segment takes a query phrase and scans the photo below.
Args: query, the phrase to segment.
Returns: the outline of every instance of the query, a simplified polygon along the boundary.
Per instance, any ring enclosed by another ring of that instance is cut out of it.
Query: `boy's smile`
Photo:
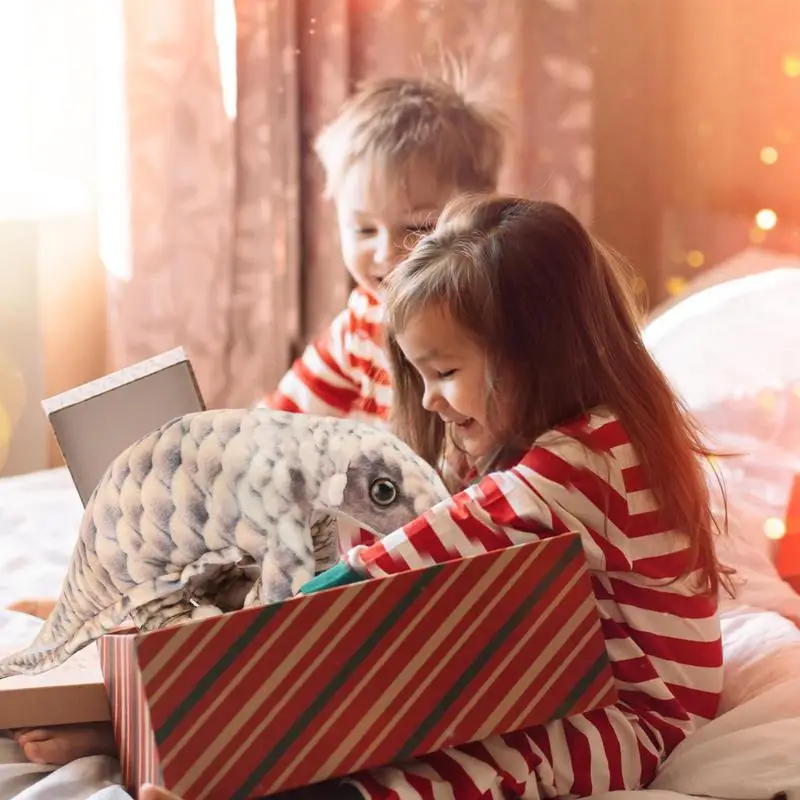
[[[353,166],[345,176],[335,196],[342,254],[346,267],[357,283],[376,297],[380,297],[381,282],[410,250],[418,238],[433,228],[441,209],[454,193],[453,189],[436,183],[431,171],[409,167],[400,175],[391,175],[388,171],[370,170],[367,165]]]

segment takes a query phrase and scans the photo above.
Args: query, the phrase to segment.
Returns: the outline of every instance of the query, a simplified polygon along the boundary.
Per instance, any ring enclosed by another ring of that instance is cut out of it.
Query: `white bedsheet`
[[[800,632],[786,617],[760,606],[760,594],[751,591],[747,604],[726,603],[723,613],[726,673],[722,715],[676,749],[650,790],[613,793],[602,800],[673,800],[699,794],[721,800],[757,800],[770,798],[778,791],[800,794]],[[70,557],[82,509],[66,472],[57,470],[20,478],[0,480],[0,606],[27,595],[54,595],[58,592]],[[119,784],[118,764],[106,757],[86,758],[55,770],[25,763],[14,741],[0,738],[0,800],[131,800]],[[35,633],[39,620],[0,610],[0,641],[26,643]]]
[[[58,595],[73,548],[83,510],[76,490],[65,467],[17,477],[0,479],[0,582],[0,606],[4,607],[15,600],[32,596],[52,597]]]

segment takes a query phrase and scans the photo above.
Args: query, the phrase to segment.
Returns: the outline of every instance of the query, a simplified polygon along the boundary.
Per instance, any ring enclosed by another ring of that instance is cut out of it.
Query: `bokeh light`
[[[686,284],[686,280],[679,276],[673,276],[667,280],[666,285],[667,292],[671,295],[674,296],[680,295],[685,290]]]
[[[700,250],[692,250],[687,253],[686,260],[689,266],[696,269],[702,267],[705,262],[705,256]]]
[[[794,78],[800,76],[800,56],[794,54],[790,54],[783,57],[782,64],[783,71],[787,77]]]
[[[771,230],[774,228],[778,221],[777,214],[771,209],[766,208],[758,211],[755,216],[755,222],[758,228],[766,231]]]
[[[7,459],[12,430],[11,420],[8,413],[5,408],[4,404],[0,400],[0,471],[4,466]]]
[[[11,358],[0,352],[0,471],[6,466],[11,439],[15,431],[16,426],[24,409],[26,400],[26,386],[22,375],[19,369]]]
[[[783,538],[786,533],[786,527],[784,522],[778,518],[772,517],[765,520],[763,528],[766,537],[772,540],[778,540]]]
[[[779,154],[776,148],[771,146],[766,146],[761,149],[760,154],[760,158],[763,163],[767,165],[775,164],[778,159]]]
[[[767,389],[758,392],[756,399],[757,404],[763,411],[772,411],[775,409],[777,398],[775,392]]]

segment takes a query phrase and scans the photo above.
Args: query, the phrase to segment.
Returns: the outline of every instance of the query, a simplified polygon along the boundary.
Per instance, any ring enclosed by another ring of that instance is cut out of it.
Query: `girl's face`
[[[451,430],[454,441],[474,460],[489,454],[495,445],[489,432],[486,409],[488,392],[486,353],[452,317],[446,309],[436,306],[431,306],[414,315],[396,338],[398,345],[411,365],[418,371],[424,383],[423,407],[430,412],[438,414]]]

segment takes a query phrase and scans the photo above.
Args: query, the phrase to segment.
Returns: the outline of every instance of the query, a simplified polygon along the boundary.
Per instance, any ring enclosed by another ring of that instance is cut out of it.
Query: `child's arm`
[[[263,404],[273,409],[327,416],[347,416],[361,395],[361,386],[354,369],[352,354],[352,340],[359,321],[349,305],[334,320],[325,332],[307,345],[303,353],[293,364],[281,380],[276,390],[264,399]]]
[[[310,593],[372,577],[378,577],[427,566],[444,561],[499,549],[568,530],[551,512],[544,500],[513,471],[488,475],[478,483],[442,502],[406,526],[390,534],[372,546],[358,546],[349,551],[339,564],[315,577],[299,589],[303,593]]]

